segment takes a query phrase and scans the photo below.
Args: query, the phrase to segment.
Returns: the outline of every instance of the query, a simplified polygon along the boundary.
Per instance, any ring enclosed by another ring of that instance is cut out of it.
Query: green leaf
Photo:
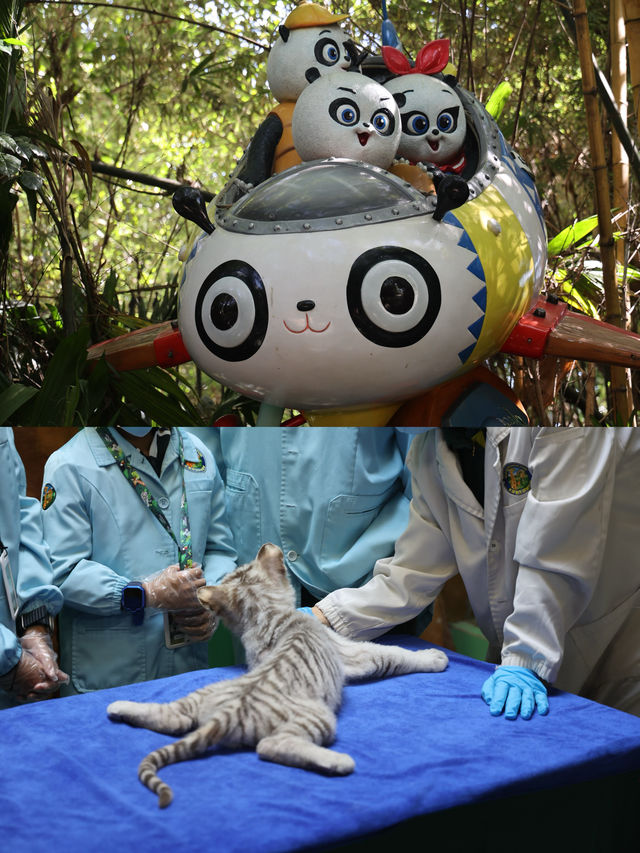
[[[27,386],[18,383],[14,383],[0,393],[0,424],[6,424],[12,416],[17,411],[38,393],[38,388]]]
[[[36,191],[40,190],[43,184],[43,179],[40,175],[28,170],[24,170],[19,178],[19,184],[26,190],[31,190]]]
[[[505,105],[508,99],[513,92],[513,88],[510,83],[504,81],[498,85],[489,98],[485,105],[487,112],[497,121],[502,113]]]
[[[570,226],[564,229],[557,235],[548,242],[548,255],[552,257],[583,241],[585,237],[592,233],[598,225],[598,220],[597,215],[593,215],[585,219],[575,222]]]

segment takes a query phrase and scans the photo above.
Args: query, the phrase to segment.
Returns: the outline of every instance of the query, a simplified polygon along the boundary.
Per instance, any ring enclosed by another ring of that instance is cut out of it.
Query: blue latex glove
[[[506,719],[515,719],[519,714],[525,721],[531,718],[536,707],[540,715],[547,715],[549,706],[546,687],[533,671],[522,667],[514,666],[498,666],[492,676],[483,683],[482,692],[482,697],[489,706],[490,714],[497,717],[504,711]]]
[[[307,606],[303,606],[305,607],[297,607],[298,611],[303,612],[311,616],[315,619],[316,618],[312,611],[312,608]]]

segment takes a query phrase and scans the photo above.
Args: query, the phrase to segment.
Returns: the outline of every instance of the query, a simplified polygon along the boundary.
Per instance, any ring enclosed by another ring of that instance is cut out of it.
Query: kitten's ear
[[[197,595],[199,600],[204,607],[215,612],[220,608],[222,596],[218,587],[210,586],[205,586],[197,590]]]
[[[285,575],[286,571],[285,569],[282,550],[277,546],[271,543],[265,543],[260,549],[256,558],[268,574],[274,577],[280,577]]]

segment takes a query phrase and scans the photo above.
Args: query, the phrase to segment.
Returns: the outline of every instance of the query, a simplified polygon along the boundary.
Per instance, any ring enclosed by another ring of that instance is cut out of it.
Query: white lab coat
[[[529,668],[556,686],[640,714],[640,431],[626,428],[488,428],[485,455],[485,497],[483,510],[463,480],[457,460],[438,429],[415,438],[407,459],[413,478],[409,526],[396,543],[395,556],[377,561],[372,579],[362,588],[337,590],[318,604],[336,631],[356,638],[372,638],[409,619],[433,601],[447,579],[460,572],[478,624],[490,643],[490,660]],[[516,463],[530,471],[530,488],[517,495],[504,484],[505,466]]]

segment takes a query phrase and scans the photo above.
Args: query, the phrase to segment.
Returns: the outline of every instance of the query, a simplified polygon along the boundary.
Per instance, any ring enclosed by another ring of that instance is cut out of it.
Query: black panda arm
[[[282,135],[283,127],[281,120],[275,113],[270,113],[258,128],[247,149],[242,167],[236,177],[249,184],[256,186],[268,178],[271,174],[275,149]]]

